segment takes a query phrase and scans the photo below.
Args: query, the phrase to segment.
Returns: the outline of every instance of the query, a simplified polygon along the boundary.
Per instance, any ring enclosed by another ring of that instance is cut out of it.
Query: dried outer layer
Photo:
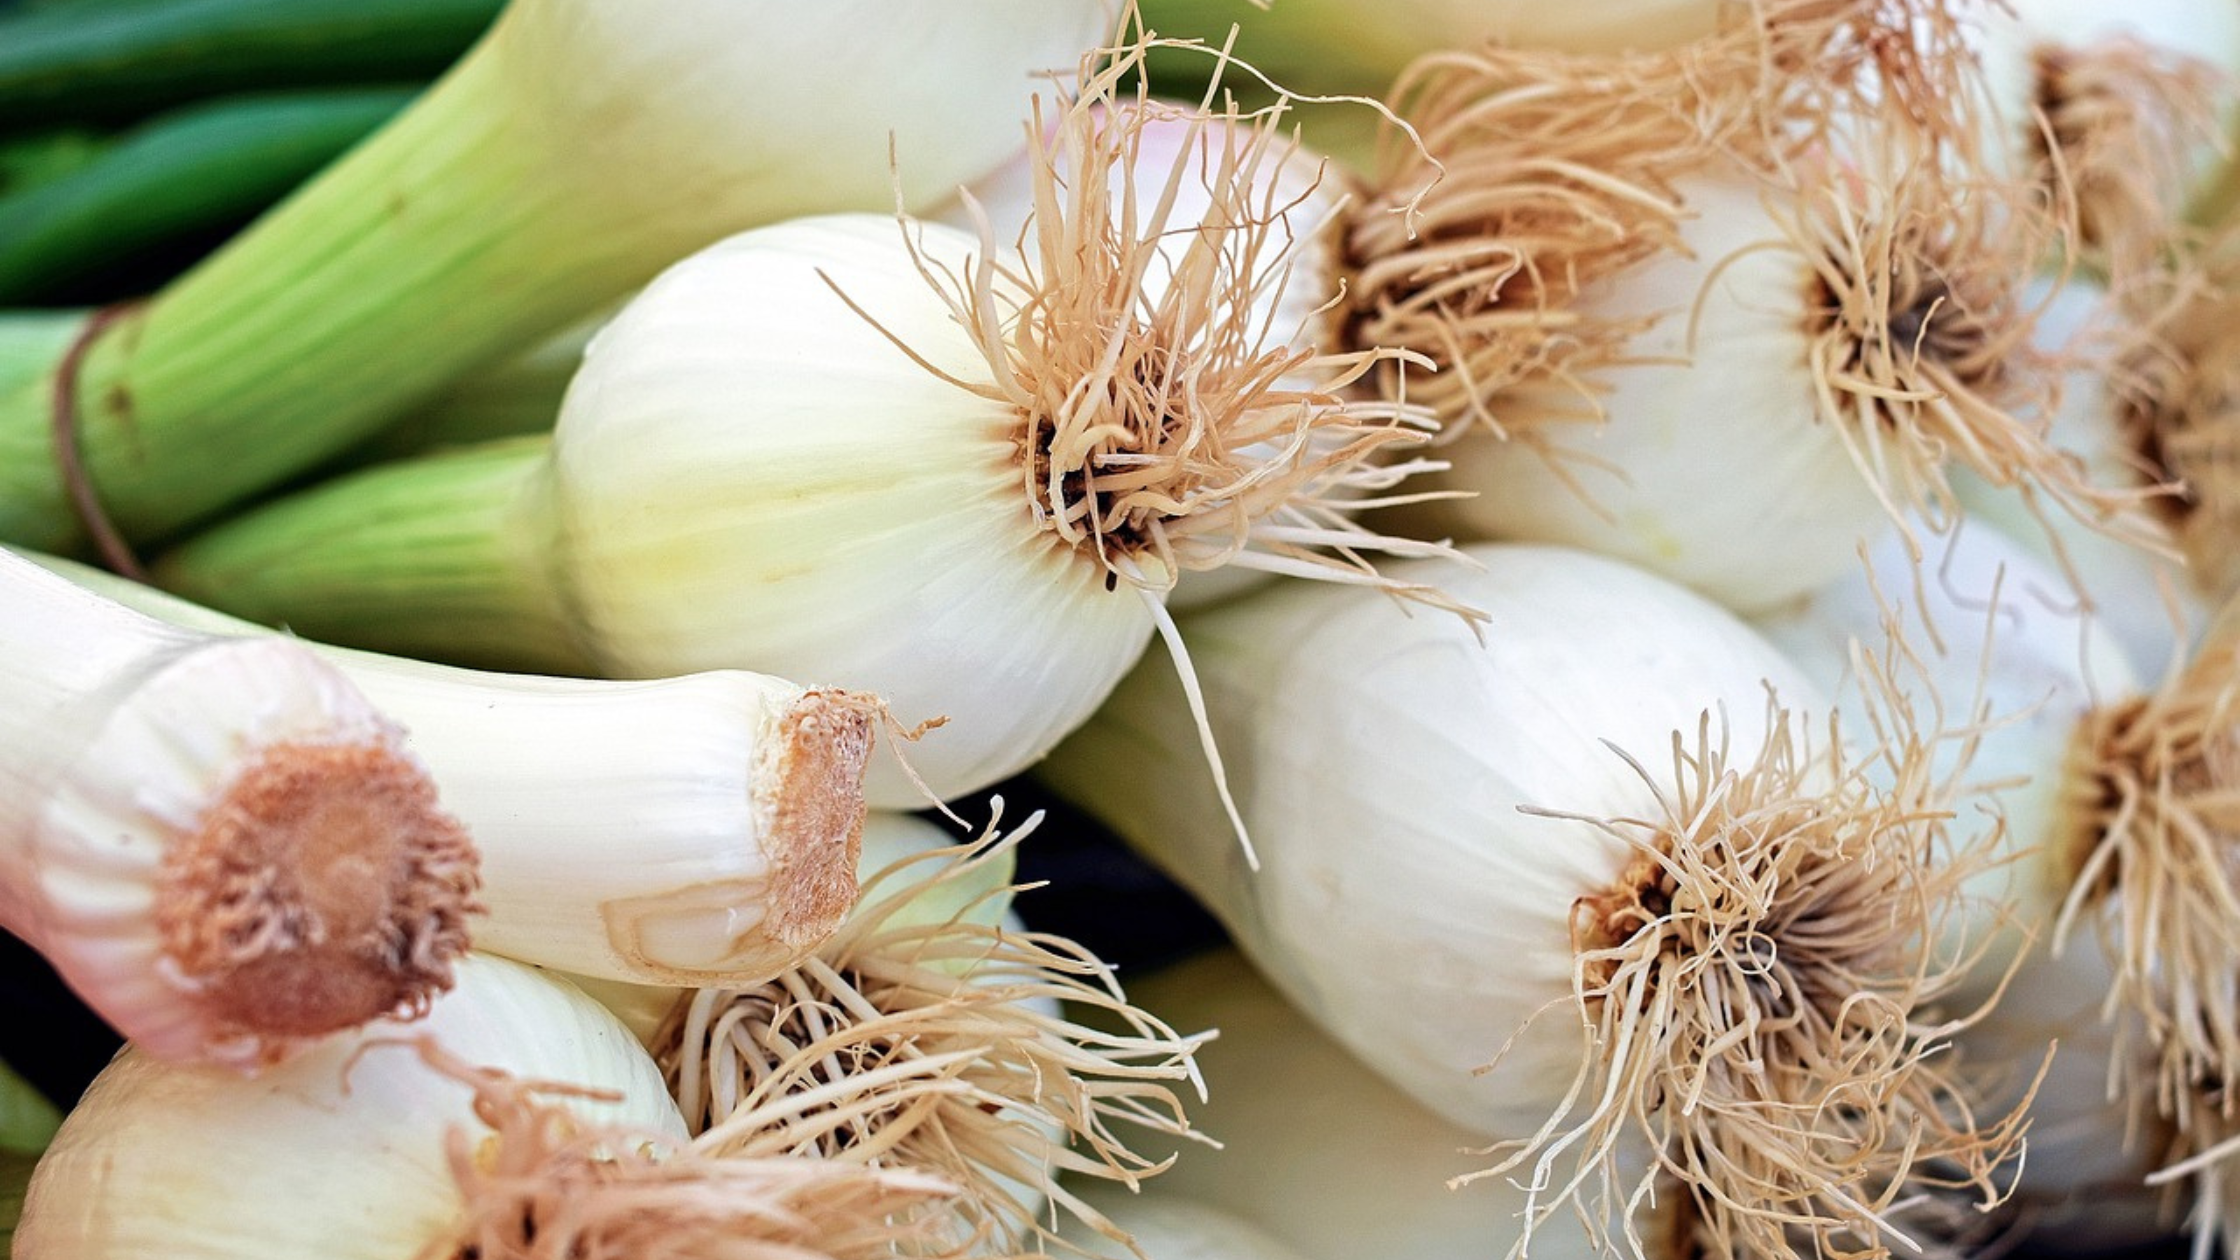
[[[1731,1258],[1798,1254],[1889,1255],[1893,1240],[1910,1247],[1898,1215],[1924,1189],[1973,1194],[1986,1209],[2005,1196],[1994,1170],[2019,1150],[2025,1109],[1979,1124],[1972,1091],[1954,1074],[1946,1038],[1968,1020],[1940,1021],[1931,1013],[1974,959],[1948,956],[1944,926],[1983,850],[1956,853],[1946,832],[1958,780],[1931,773],[1932,744],[1894,703],[1881,747],[1848,761],[1832,728],[1823,753],[1801,739],[1793,715],[1775,714],[1764,749],[1737,760],[1707,716],[1692,738],[1674,737],[1669,771],[1633,766],[1663,805],[1658,815],[1594,821],[1634,847],[1637,859],[1618,884],[1573,905],[1576,993],[1586,1051],[1571,1094],[1532,1138],[1492,1148],[1498,1162],[1461,1180],[1520,1174],[1542,1191],[1534,1221],[1585,1195],[1592,1218],[1622,1221],[1635,1256],[1661,1254],[1631,1223],[1643,1204],[1675,1191],[1687,1197],[1693,1254]],[[1622,1171],[1618,1157],[1630,1133],[1645,1139],[1655,1158],[1650,1172]]]
[[[1786,159],[1829,146],[1839,129],[1902,130],[1925,150],[1949,153],[1969,131],[1956,114],[1968,103],[1954,18],[1940,0],[1769,0],[1733,11],[1713,35],[1662,51],[1594,57],[1498,47],[1425,56],[1401,79],[1394,96],[1413,133],[1389,136],[1374,193],[1350,219],[1349,344],[1406,347],[1440,367],[1432,378],[1410,377],[1404,396],[1390,367],[1383,371],[1386,392],[1431,405],[1448,426],[1472,421],[1512,435],[1532,424],[1596,419],[1594,368],[1626,360],[1629,338],[1668,311],[1588,312],[1572,309],[1578,296],[1656,256],[1686,251],[1677,233],[1688,208],[1673,182],[1684,175],[1730,164],[1780,177]],[[1521,384],[1548,395],[1521,417],[1499,404],[1500,393]]]
[[[9,627],[18,662],[40,671],[30,623],[48,617],[40,633],[69,629],[69,649],[100,676],[7,682],[12,743],[0,824],[15,874],[0,891],[0,922],[44,952],[87,1001],[150,1054],[257,1069],[294,1052],[303,1041],[391,1014],[414,1014],[451,984],[451,962],[467,949],[469,918],[478,912],[479,858],[462,825],[440,805],[425,767],[407,750],[404,734],[339,673],[300,645],[279,639],[231,639],[164,628],[8,559],[5,569],[22,623]]]
[[[988,1237],[1016,1250],[1049,1233],[1037,1219],[1044,1196],[1100,1229],[1101,1216],[1057,1182],[1058,1173],[1130,1182],[1163,1166],[1132,1152],[1123,1130],[1188,1131],[1172,1082],[1196,1080],[1191,1056],[1201,1037],[1185,1037],[1129,1005],[1106,967],[1071,941],[1002,925],[985,908],[1014,891],[987,878],[1004,870],[1011,847],[1039,821],[1039,814],[1005,837],[991,826],[977,843],[906,857],[871,877],[857,911],[816,957],[754,989],[704,989],[681,1000],[653,1044],[704,1152],[809,1156],[931,1174],[962,1188],[948,1215],[955,1243]],[[945,904],[978,886],[951,914],[927,919],[914,908],[929,901]],[[1097,1012],[1107,1031],[1075,1022],[1060,1012],[1060,1002]]]

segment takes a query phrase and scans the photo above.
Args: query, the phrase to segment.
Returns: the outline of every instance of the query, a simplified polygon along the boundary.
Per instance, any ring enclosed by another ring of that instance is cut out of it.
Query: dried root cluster
[[[1979,1095],[1953,1062],[1948,1039],[1981,1012],[1955,1008],[1956,994],[1986,946],[1954,934],[1966,912],[1964,884],[1991,856],[1990,842],[1954,839],[1962,780],[1934,764],[1940,745],[1966,738],[1894,722],[1870,754],[1846,753],[1833,731],[1816,744],[1793,712],[1772,708],[1764,747],[1736,752],[1708,715],[1690,738],[1675,733],[1667,764],[1630,763],[1660,806],[1655,815],[1590,821],[1627,843],[1636,855],[1616,885],[1580,899],[1571,911],[1582,1066],[1567,1096],[1536,1135],[1494,1149],[1500,1161],[1471,1177],[1513,1176],[1535,1189],[1534,1220],[1577,1211],[1638,1257],[1676,1254],[1644,1226],[1662,1214],[1677,1222],[1686,1254],[1726,1257],[1792,1254],[1879,1256],[1913,1244],[1904,1215],[1925,1200],[1972,1199],[1985,1212],[2005,1199],[2000,1167],[2019,1152],[2026,1114],[1984,1114]]]

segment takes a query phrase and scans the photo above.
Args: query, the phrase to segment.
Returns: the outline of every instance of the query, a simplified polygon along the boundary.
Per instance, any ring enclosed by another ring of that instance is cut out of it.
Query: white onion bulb
[[[1281,991],[1371,1068],[1450,1121],[1504,1141],[1487,1165],[1551,1188],[1540,1209],[1586,1194],[1606,1221],[1645,1182],[1615,1170],[1622,1142],[1646,1140],[1738,1248],[1782,1246],[1775,1217],[1796,1213],[1831,1232],[1881,1233],[1885,1223],[1855,1196],[1864,1182],[1903,1178],[1929,1145],[1973,1168],[2013,1141],[2011,1128],[1965,1120],[1965,1101],[1906,1028],[1953,980],[1921,954],[1959,876],[1920,858],[1940,845],[1948,791],[1919,772],[1924,753],[1894,734],[1898,787],[1882,791],[1829,743],[1819,693],[1761,637],[1696,595],[1633,568],[1563,548],[1510,545],[1466,549],[1483,571],[1438,579],[1490,615],[1484,644],[1453,623],[1407,616],[1366,591],[1275,589],[1185,619],[1184,628],[1243,814],[1263,857],[1258,871],[1222,845],[1211,785],[1189,760],[1189,706],[1162,676],[1138,671],[1044,771],[1200,896]],[[1861,1089],[1858,1110],[1792,1127],[1821,1089]],[[1739,995],[1765,984],[1794,1020],[1762,1021]],[[1399,571],[1429,581],[1429,561]]]

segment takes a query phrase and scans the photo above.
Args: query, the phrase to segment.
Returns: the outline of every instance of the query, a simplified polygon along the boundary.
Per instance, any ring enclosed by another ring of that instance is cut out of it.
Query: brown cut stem
[[[195,832],[166,851],[159,875],[155,914],[163,954],[193,987],[220,1028],[269,1038],[274,1058],[289,1041],[358,1026],[383,1015],[415,1015],[452,983],[451,963],[468,947],[467,918],[480,911],[478,856],[463,827],[439,807],[433,785],[419,765],[384,744],[278,744],[259,751],[204,813]]]
[[[857,894],[857,872],[867,807],[861,786],[876,734],[875,722],[885,716],[883,703],[872,697],[834,689],[805,692],[777,722],[777,739],[761,747],[756,779],[758,834],[770,864],[773,912],[769,935],[796,952],[829,937],[845,917]]]

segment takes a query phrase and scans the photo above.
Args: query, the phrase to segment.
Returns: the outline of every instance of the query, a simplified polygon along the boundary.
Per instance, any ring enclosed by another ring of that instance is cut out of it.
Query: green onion
[[[402,108],[414,93],[404,87],[245,96],[179,111],[128,134],[72,171],[0,197],[0,303],[37,304],[91,273],[105,272],[170,243],[234,227],[270,205]]]
[[[78,4],[52,12],[32,12],[0,18],[0,131],[65,123],[115,123],[202,98],[236,92],[339,84],[419,81],[437,74],[465,51],[501,9],[497,0],[145,0],[131,5]]]
[[[33,188],[80,170],[113,146],[113,138],[103,134],[79,129],[64,129],[0,143],[0,193],[14,193]]]
[[[478,856],[462,825],[438,804],[436,787],[399,728],[333,667],[285,637],[241,638],[169,627],[103,599],[9,554],[0,559],[0,926],[39,950],[86,1002],[151,1055],[254,1069],[288,1055],[310,1039],[396,1011],[420,1009],[448,984],[477,905]]]
[[[53,461],[57,392],[70,396],[92,488],[126,538],[162,535],[344,450],[469,368],[529,345],[610,302],[689,250],[743,226],[816,210],[893,207],[896,175],[911,198],[930,202],[1016,149],[1035,71],[1072,67],[1104,28],[1097,0],[981,0],[968,15],[871,3],[820,6],[813,23],[777,3],[689,0],[649,9],[628,0],[519,0],[456,69],[366,144],[147,304],[74,329],[91,340],[71,390],[59,390],[67,363],[0,369],[30,384],[0,395],[0,537],[55,552],[78,544],[71,499],[87,488]]]
[[[729,1159],[705,1156],[684,1139],[682,1121],[649,1055],[611,1015],[563,982],[506,961],[474,954],[460,963],[460,984],[416,1026],[379,1025],[326,1044],[256,1081],[176,1068],[130,1047],[102,1073],[69,1117],[31,1181],[18,1254],[97,1260],[399,1260],[406,1257],[630,1259],[664,1255],[856,1260],[943,1255],[909,1246],[932,1232],[924,1214],[952,1191],[935,1178],[853,1162],[783,1157],[769,1142]],[[926,1078],[918,1094],[934,1094],[944,1083]]]
[[[1406,616],[1372,591],[1300,584],[1256,593],[1180,620],[1236,794],[1263,862],[1251,871],[1222,844],[1223,809],[1195,754],[1194,703],[1160,670],[1139,670],[1039,770],[1199,896],[1278,989],[1363,1062],[1434,1111],[1494,1141],[1473,1181],[1509,1177],[1538,1187],[1529,1227],[1581,1210],[1608,1220],[1658,1187],[1623,1156],[1641,1146],[1680,1183],[1722,1256],[1809,1254],[1813,1241],[1849,1235],[1866,1256],[1903,1244],[1889,1209],[1911,1184],[1951,1177],[1996,1200],[1989,1170],[2015,1146],[2020,1118],[1985,1115],[1942,1055],[1940,1024],[1967,962],[1942,946],[1982,847],[1961,850],[1945,820],[1966,801],[1958,773],[1929,773],[1945,738],[1895,714],[1877,729],[1888,741],[1859,757],[1839,748],[1817,689],[1767,641],[1701,597],[1621,563],[1555,547],[1477,545],[1463,551],[1480,569],[1408,560],[1394,574],[1439,584],[1488,612],[1487,643],[1447,619]]]
[[[918,783],[875,763],[866,780],[872,806],[903,808],[980,789],[1028,766],[1089,713],[1158,632],[1180,573],[1241,567],[1373,586],[1453,609],[1435,590],[1384,583],[1366,556],[1442,550],[1374,535],[1350,519],[1360,494],[1390,486],[1413,465],[1378,466],[1372,455],[1424,440],[1415,409],[1348,393],[1385,355],[1328,353],[1293,337],[1332,298],[1337,281],[1314,270],[1325,215],[1283,181],[1279,114],[1249,120],[1161,102],[1120,110],[1107,69],[1055,120],[1032,171],[1041,210],[1016,256],[1017,229],[963,230],[869,214],[810,216],[736,235],[678,262],[601,330],[570,387],[555,431],[385,466],[284,498],[194,538],[161,561],[162,582],[199,601],[336,642],[492,666],[644,677],[708,668],[749,668],[882,695],[905,720],[949,720],[912,752]],[[1122,164],[1157,146],[1169,154],[1146,179]],[[1149,138],[1163,117],[1198,139]]]
[[[475,924],[476,948],[601,979],[653,984],[756,983],[804,957],[832,933],[854,899],[856,851],[865,812],[859,783],[874,741],[877,701],[736,670],[633,682],[477,673],[420,661],[308,645],[410,734],[410,748],[441,785],[445,808],[471,832],[480,855],[484,914]],[[259,635],[280,648],[305,646],[100,571],[46,557],[40,564],[134,610],[184,628],[229,635]]]

